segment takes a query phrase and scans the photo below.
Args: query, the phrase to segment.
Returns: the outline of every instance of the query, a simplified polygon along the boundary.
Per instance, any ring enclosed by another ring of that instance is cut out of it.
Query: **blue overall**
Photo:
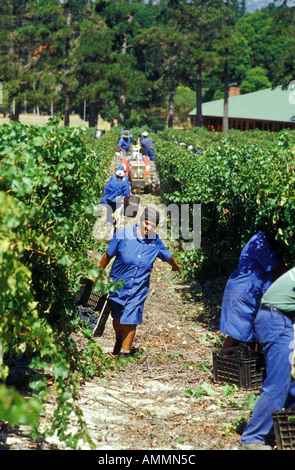
[[[155,161],[154,151],[153,144],[153,139],[149,137],[145,137],[141,142],[142,147],[144,147],[145,151],[145,155],[149,157],[151,161]]]
[[[131,140],[130,137],[122,137],[119,139],[118,146],[119,147],[126,151],[128,153],[130,149],[130,144]]]
[[[266,364],[266,378],[262,386],[261,393],[259,398],[256,404],[250,421],[242,434],[241,443],[244,444],[256,443],[265,444],[265,439],[271,430],[273,425],[272,412],[295,406],[295,383],[291,378],[291,357],[294,346],[294,334],[292,321],[285,315],[274,313],[272,306],[269,311],[261,307],[256,317],[254,324],[255,329],[259,343],[262,345]]]
[[[220,322],[220,331],[224,334],[243,342],[249,342],[256,341],[256,336],[253,327],[253,321],[260,304],[261,297],[271,284],[273,280],[273,269],[281,264],[281,261],[263,233],[259,232],[250,239],[243,249],[240,256],[238,268],[233,272],[229,278],[225,288],[222,303]]]
[[[128,179],[125,177],[122,179],[116,177],[116,175],[112,175],[106,185],[104,189],[104,194],[100,201],[100,203],[107,206],[107,216],[106,225],[113,225],[113,215],[114,211],[123,205],[123,201],[119,202],[121,198],[129,198],[131,194],[130,193],[130,185]]]
[[[158,234],[154,232],[154,236],[151,240],[147,238],[141,239],[137,232],[136,225],[132,227],[119,228],[114,235],[108,246],[106,251],[109,256],[116,257],[110,273],[110,278],[116,282],[122,279],[126,284],[116,292],[110,294],[110,298],[112,309],[112,316],[120,319],[120,324],[141,324],[142,320],[144,303],[149,291],[150,276],[152,271],[154,262],[157,257],[164,261],[168,261],[171,256],[170,250],[165,247]]]

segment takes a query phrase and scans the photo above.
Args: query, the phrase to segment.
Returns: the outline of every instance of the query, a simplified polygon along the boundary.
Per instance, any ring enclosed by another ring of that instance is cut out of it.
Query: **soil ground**
[[[159,261],[155,262],[151,280],[150,292],[145,304],[143,324],[138,327],[134,345],[142,349],[134,358],[121,360],[120,367],[108,372],[104,378],[97,377],[81,386],[79,404],[87,424],[91,437],[98,451],[156,450],[167,451],[227,450],[238,450],[240,437],[239,419],[248,420],[250,411],[249,392],[229,385],[214,382],[212,367],[212,353],[220,347],[220,334],[218,330],[218,319],[214,313],[220,304],[225,280],[221,279],[202,286],[186,282],[165,263]],[[66,450],[65,446],[55,437],[42,442],[32,442],[27,426],[20,426],[11,430],[0,428],[0,450]],[[112,322],[109,318],[103,336],[96,339],[105,353],[112,352],[114,341]],[[53,399],[48,400],[48,413],[44,418],[44,422],[49,419],[54,405]],[[142,203],[157,202],[156,198],[143,196]],[[84,338],[77,333],[77,344],[83,347]],[[81,449],[90,449],[88,445],[81,443]]]

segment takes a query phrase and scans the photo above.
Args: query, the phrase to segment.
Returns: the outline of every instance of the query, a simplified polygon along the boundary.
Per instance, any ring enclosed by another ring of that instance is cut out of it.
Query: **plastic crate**
[[[93,336],[102,336],[105,328],[106,323],[111,311],[111,307],[108,295],[103,295],[98,291],[92,291],[93,281],[89,279],[85,278],[80,278],[79,282],[82,286],[77,296],[76,300],[76,304],[79,305],[92,308],[97,314],[97,321],[96,325],[93,330]]]
[[[79,291],[76,295],[76,304],[81,305],[86,307],[90,307],[96,310],[101,310],[106,298],[106,295],[102,295],[101,291],[92,291],[93,281],[87,278],[80,278],[78,283],[82,285]]]
[[[273,420],[274,424],[274,429],[277,446],[278,450],[295,450],[295,409],[294,408],[281,411],[276,411],[272,413]]]
[[[215,381],[221,383],[231,383],[242,389],[250,390],[259,389],[264,381],[266,375],[266,371],[264,357],[262,353],[252,351],[248,346],[244,345],[213,352],[213,373]]]

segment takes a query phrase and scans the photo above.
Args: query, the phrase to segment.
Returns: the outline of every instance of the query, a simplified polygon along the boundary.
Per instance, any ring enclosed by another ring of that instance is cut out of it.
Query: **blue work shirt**
[[[245,246],[242,251],[239,260],[239,266],[230,276],[225,288],[222,304],[220,322],[220,331],[240,341],[247,342],[256,341],[256,337],[253,326],[253,322],[259,307],[262,296],[268,288],[273,282],[274,273],[273,269],[283,263],[263,233],[259,230],[250,240]]]
[[[116,175],[112,175],[109,180],[104,189],[104,195],[99,202],[102,204],[107,204],[109,201],[114,203],[118,200],[123,196],[125,198],[129,198],[131,194],[130,193],[130,183],[126,177],[121,178],[117,178]]]
[[[141,140],[141,146],[144,147],[145,150],[153,150],[153,139],[150,137],[145,137],[145,138]]]
[[[127,152],[129,151],[130,145],[130,137],[126,138],[127,137],[122,137],[119,139],[118,146],[119,147],[126,151]]]
[[[152,272],[154,262],[157,257],[164,261],[168,261],[171,257],[171,251],[165,247],[159,235],[154,232],[153,239],[145,238],[141,239],[137,231],[137,224],[132,227],[125,227],[117,229],[106,250],[107,254],[112,257],[116,257],[110,273],[110,278],[116,282],[122,279],[125,283],[124,287],[115,292],[110,294],[110,299],[124,307],[121,322],[123,324],[141,324],[142,320],[143,308],[144,302],[149,292],[150,276]]]

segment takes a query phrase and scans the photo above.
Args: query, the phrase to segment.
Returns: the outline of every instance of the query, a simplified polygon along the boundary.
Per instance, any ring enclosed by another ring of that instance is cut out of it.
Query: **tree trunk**
[[[69,127],[70,123],[70,95],[68,91],[68,87],[65,83],[64,86],[64,97],[65,101],[64,110],[64,125]],[[66,22],[68,27],[70,27],[72,22],[72,18],[71,7],[69,3],[66,4],[67,12],[67,18]],[[70,44],[71,38],[69,35],[66,39],[66,56],[68,57],[70,50]],[[66,65],[66,69],[65,71],[66,75],[70,72],[70,68],[69,64]]]
[[[226,59],[224,67],[224,104],[223,123],[223,132],[227,133],[228,131],[228,103],[229,89],[228,70],[228,62]]]
[[[15,102],[13,99],[9,98],[9,117],[10,121],[19,121],[19,117],[21,109],[21,105],[19,102]]]
[[[125,111],[126,93],[126,88],[125,83],[122,83],[121,85],[119,103],[119,109],[118,122],[119,124],[123,124],[125,119]]]
[[[65,104],[64,107],[64,124],[65,126],[69,126],[70,124],[70,99],[69,94],[66,87],[65,86],[64,93]]]
[[[97,127],[98,119],[98,106],[96,102],[90,102],[89,105],[89,127]]]
[[[177,44],[174,44],[174,53],[171,62],[171,84],[169,100],[168,119],[168,128],[173,128],[174,112],[175,87],[175,83],[176,83],[175,77],[177,66],[177,57],[178,49]]]
[[[125,119],[125,114],[126,94],[126,84],[124,80],[121,84],[120,90],[119,105],[119,109],[118,122],[119,124],[123,124]],[[124,31],[123,36],[123,41],[121,51],[122,55],[126,54],[127,50],[127,35],[126,31]]]
[[[201,61],[197,66],[196,87],[196,112],[195,127],[201,127],[202,125],[202,66]]]
[[[173,79],[173,84],[171,89],[170,92],[169,101],[168,120],[168,128],[173,128],[174,111],[174,107],[175,89],[174,81]]]

